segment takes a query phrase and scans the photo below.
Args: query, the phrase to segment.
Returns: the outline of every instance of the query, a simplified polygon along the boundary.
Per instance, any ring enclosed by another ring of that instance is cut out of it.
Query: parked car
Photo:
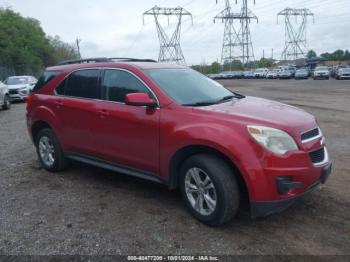
[[[114,63],[108,59],[95,63],[91,59],[75,61],[48,68],[27,100],[27,124],[30,135],[36,147],[38,157],[43,167],[50,172],[57,172],[66,168],[70,159],[165,184],[171,189],[180,188],[183,199],[189,210],[198,220],[209,225],[221,225],[235,216],[242,202],[248,203],[253,217],[265,216],[285,209],[302,196],[326,181],[331,172],[331,163],[325,144],[325,140],[314,116],[300,109],[273,101],[241,95],[231,91],[201,74],[184,66],[131,59]]]
[[[210,78],[213,79],[221,79],[221,75],[219,74],[210,74],[206,76]]]
[[[341,68],[337,70],[337,74],[336,78],[337,80],[346,79],[350,79],[350,68],[348,67],[344,68]]]
[[[272,69],[271,71],[270,69],[266,75],[266,78],[269,79],[276,79],[278,78],[278,74],[280,70],[278,69]]]
[[[335,67],[334,67],[332,71],[331,76],[337,79],[338,75],[340,69],[344,68],[348,68],[350,66],[346,65],[339,65]]]
[[[291,77],[292,79],[295,75],[296,69],[295,65],[283,65],[285,66],[281,66],[279,67],[280,71],[289,71],[291,75]]]
[[[308,69],[304,68],[302,68],[297,70],[296,70],[294,78],[297,79],[308,79],[309,77],[309,73]]]
[[[259,68],[255,70],[254,75],[255,78],[265,78],[267,73],[269,70],[266,68]]]
[[[11,105],[9,93],[8,89],[6,85],[0,81],[0,108],[3,108],[1,109],[6,110],[10,109]]]
[[[291,79],[293,76],[293,72],[287,69],[283,69],[285,70],[281,70],[278,74],[278,78],[281,79]]]
[[[254,76],[254,71],[244,71],[243,74],[243,78],[248,79],[250,79],[254,78],[255,74]]]
[[[32,76],[11,76],[13,77],[8,77],[5,81],[5,83],[8,87],[11,100],[20,100],[24,101],[34,87],[37,82],[36,78]]]
[[[314,80],[319,79],[327,79],[327,81],[330,77],[330,75],[329,68],[325,66],[318,66],[320,67],[316,67],[314,71],[313,78]]]
[[[233,79],[241,79],[243,76],[243,72],[241,71],[233,71],[229,72],[230,74],[230,78]]]

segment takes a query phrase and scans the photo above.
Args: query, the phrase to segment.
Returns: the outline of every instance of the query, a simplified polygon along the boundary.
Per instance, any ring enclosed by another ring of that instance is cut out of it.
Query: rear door
[[[62,129],[61,133],[65,150],[86,155],[87,154],[91,154],[91,139],[92,139],[90,127],[93,120],[96,116],[96,101],[101,98],[100,85],[100,69],[85,69],[83,70],[75,71],[64,80],[56,89],[55,110],[61,122]]]

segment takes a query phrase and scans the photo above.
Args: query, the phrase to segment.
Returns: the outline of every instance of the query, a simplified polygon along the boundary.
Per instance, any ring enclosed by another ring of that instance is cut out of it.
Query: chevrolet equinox
[[[43,167],[50,172],[57,172],[67,168],[70,159],[114,171],[164,184],[171,189],[180,189],[184,202],[193,216],[203,223],[213,226],[221,225],[234,217],[243,203],[248,204],[252,217],[266,216],[285,209],[301,196],[325,182],[331,172],[331,163],[325,144],[325,139],[314,116],[300,109],[288,105],[259,98],[240,95],[227,89],[220,84],[195,71],[184,66],[159,63],[151,60],[99,58],[64,62],[45,71],[27,100],[27,126],[36,148],[38,157]]]

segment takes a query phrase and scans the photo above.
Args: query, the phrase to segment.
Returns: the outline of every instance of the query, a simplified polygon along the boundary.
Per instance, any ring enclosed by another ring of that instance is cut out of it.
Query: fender
[[[32,128],[35,124],[37,121],[41,121],[45,122],[51,127],[61,143],[63,141],[62,136],[62,123],[61,121],[55,114],[51,109],[45,106],[40,106],[34,108],[30,115],[31,115],[31,119],[28,119],[28,127],[29,125],[31,135],[33,136],[32,132]]]
[[[242,127],[237,125],[236,128],[232,128],[232,125],[226,126],[221,124],[217,124],[212,122],[209,126],[202,123],[195,123],[182,126],[173,132],[167,141],[171,141],[171,144],[161,139],[161,146],[162,150],[160,158],[161,158],[161,163],[166,163],[161,166],[161,175],[168,176],[169,183],[171,183],[173,173],[170,170],[172,161],[178,152],[185,148],[193,146],[204,147],[217,151],[226,156],[239,171],[246,185],[250,196],[255,196],[255,188],[252,184],[254,179],[255,181],[257,176],[261,177],[257,170],[261,170],[261,165],[256,157],[248,157],[257,154],[253,149],[249,135]]]

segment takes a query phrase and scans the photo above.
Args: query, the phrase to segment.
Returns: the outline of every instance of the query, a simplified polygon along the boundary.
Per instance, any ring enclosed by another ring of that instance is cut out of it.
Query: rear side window
[[[41,76],[37,82],[33,89],[33,91],[36,91],[40,89],[45,85],[48,83],[60,73],[60,71],[45,71]],[[33,80],[34,82],[34,79]]]
[[[100,99],[100,89],[99,82],[100,70],[91,69],[89,70],[84,70],[78,71],[73,73],[60,84],[56,89],[57,94],[62,95],[73,97],[83,98],[96,99]]]

